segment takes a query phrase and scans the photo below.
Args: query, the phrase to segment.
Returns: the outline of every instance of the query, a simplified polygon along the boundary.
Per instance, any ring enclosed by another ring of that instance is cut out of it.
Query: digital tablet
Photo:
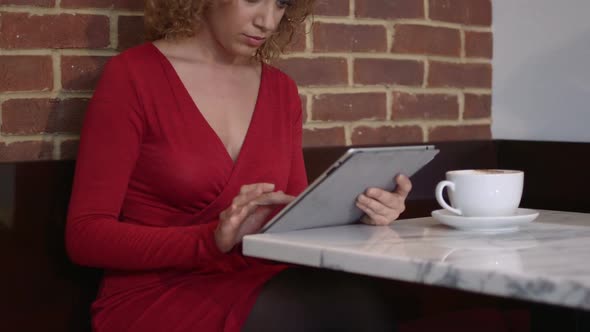
[[[262,228],[261,232],[268,233],[277,233],[312,228],[351,224],[359,221],[365,212],[356,207],[355,202],[358,196],[370,187],[376,187],[391,191],[395,190],[394,176],[401,173],[409,177],[433,159],[438,152],[432,145],[413,146],[364,148],[351,148],[312,183],[298,196],[275,216]]]

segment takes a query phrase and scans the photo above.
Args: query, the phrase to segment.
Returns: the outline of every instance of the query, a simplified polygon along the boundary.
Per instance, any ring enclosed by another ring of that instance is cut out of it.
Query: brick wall
[[[303,32],[298,35],[288,54],[275,63],[298,82],[305,112],[304,145],[309,146],[439,141],[461,139],[490,138],[491,68],[492,44],[491,21],[491,0],[318,0],[314,24],[307,23]],[[87,102],[103,65],[108,58],[124,49],[142,42],[142,0],[0,0],[0,160],[73,159],[76,153],[78,134]]]

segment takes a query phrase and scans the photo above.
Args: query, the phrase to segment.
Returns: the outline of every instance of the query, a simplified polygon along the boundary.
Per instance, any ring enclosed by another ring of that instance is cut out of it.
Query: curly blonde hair
[[[213,2],[219,0],[146,0],[144,20],[145,24],[146,39],[152,41],[160,39],[178,39],[194,36],[202,21],[204,13]],[[291,42],[296,31],[311,13],[315,0],[293,0],[291,5],[287,7],[284,15],[275,32],[256,52],[255,58],[264,61],[269,61],[283,53],[286,46]]]

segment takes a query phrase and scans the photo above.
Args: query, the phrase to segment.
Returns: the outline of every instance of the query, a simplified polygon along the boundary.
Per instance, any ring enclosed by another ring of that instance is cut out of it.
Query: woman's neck
[[[251,65],[255,63],[253,56],[247,56],[232,54],[219,43],[212,33],[206,23],[199,28],[194,36],[179,40],[174,43],[182,49],[181,51],[186,58],[215,65]]]

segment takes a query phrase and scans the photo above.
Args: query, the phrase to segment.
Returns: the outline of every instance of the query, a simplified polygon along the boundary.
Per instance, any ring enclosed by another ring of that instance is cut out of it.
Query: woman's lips
[[[245,38],[246,36],[246,41],[249,46],[255,47],[259,47],[265,42],[266,38],[262,37],[252,36],[244,34]]]

